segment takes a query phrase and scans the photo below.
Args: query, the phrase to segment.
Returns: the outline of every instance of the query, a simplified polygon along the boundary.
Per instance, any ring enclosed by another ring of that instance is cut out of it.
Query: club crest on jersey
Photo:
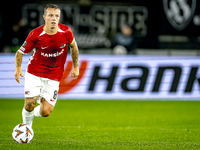
[[[66,45],[67,44],[62,44],[60,48],[64,48]]]
[[[25,91],[25,95],[29,95],[30,93],[30,91]]]
[[[191,21],[194,15],[196,7],[196,0],[163,0],[163,3],[165,14],[169,22],[176,30],[180,31],[187,27],[188,25]]]

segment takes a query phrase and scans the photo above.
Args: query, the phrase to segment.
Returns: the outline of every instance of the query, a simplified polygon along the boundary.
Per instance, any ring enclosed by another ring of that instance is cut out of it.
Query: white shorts
[[[51,79],[39,77],[34,75],[27,72],[26,71],[25,78],[25,86],[24,90],[25,94],[25,98],[33,97],[38,96],[39,96],[37,102],[40,103],[40,99],[43,98],[45,98],[46,101],[52,105],[55,106],[57,99],[58,92],[59,88],[59,82]]]

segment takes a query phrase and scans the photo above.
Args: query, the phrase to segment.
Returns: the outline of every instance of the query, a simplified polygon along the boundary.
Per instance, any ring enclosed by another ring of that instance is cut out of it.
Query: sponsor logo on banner
[[[170,80],[168,80],[169,88],[167,91],[170,93],[173,93],[178,92],[178,85],[180,84],[180,80],[182,73],[183,70],[181,66],[172,65],[166,65],[164,66],[159,66],[157,67],[158,71],[157,72],[154,76],[155,76],[154,82],[151,83],[151,89],[148,91],[154,93],[162,92],[161,87],[164,77],[166,77],[165,73],[168,71],[168,73],[172,73],[170,75]],[[128,77],[122,78],[121,82],[119,85],[122,91],[131,92],[135,93],[138,92],[145,92],[145,87],[146,87],[148,83],[148,79],[150,75],[151,68],[146,67],[148,66],[140,65],[128,65],[126,69],[127,69],[127,73],[129,71],[140,70],[141,74],[139,76],[137,75],[133,75]],[[98,87],[97,82],[101,80],[105,80],[107,81],[105,85],[105,87],[106,87],[104,92],[108,92],[113,91],[113,88],[120,66],[114,66],[112,67],[109,75],[104,76],[100,75],[100,70],[101,66],[95,66],[88,91],[94,91],[95,93],[95,88],[97,85]],[[198,67],[199,66],[191,66],[189,71],[187,80],[184,82],[186,83],[184,88],[181,90],[185,93],[191,93],[195,82],[199,82],[198,83],[200,87],[200,77],[197,77]],[[135,81],[133,80],[137,80],[137,87],[132,88],[130,87],[131,81]]]
[[[81,61],[79,78],[76,80],[71,79],[71,70],[74,64],[70,61],[68,62],[62,79],[60,83],[60,88],[59,90],[60,98],[89,98],[96,99],[100,98],[115,99],[161,99],[165,98],[174,99],[188,99],[193,98],[200,99],[200,71],[198,63],[199,59],[195,60],[191,59],[166,59],[164,60],[153,58],[149,60],[144,59],[132,60],[127,61],[126,58],[120,62],[118,57],[101,58],[95,55],[92,60]]]
[[[71,71],[73,67],[73,65],[72,61],[68,61],[70,62],[67,62],[67,65],[63,74],[63,76],[60,82],[59,88],[59,92],[58,93],[60,94],[68,92],[76,86],[80,81],[82,79],[87,67],[87,63],[88,65],[87,61],[82,61],[79,69],[80,71],[79,70],[79,75],[78,79],[74,80],[71,77]]]
[[[187,27],[188,25],[191,21],[194,15],[196,7],[196,0],[163,0],[163,4],[165,13],[167,18],[170,23],[175,29],[180,31]]]

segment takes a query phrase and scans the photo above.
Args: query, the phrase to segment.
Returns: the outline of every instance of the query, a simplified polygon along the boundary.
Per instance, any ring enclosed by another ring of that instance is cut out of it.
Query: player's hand
[[[72,69],[71,74],[72,79],[75,80],[78,78],[79,74],[79,67],[76,67]]]
[[[21,67],[16,67],[14,76],[15,76],[16,81],[19,83],[20,83],[20,78],[19,80],[20,75],[22,78],[23,76],[22,72]]]

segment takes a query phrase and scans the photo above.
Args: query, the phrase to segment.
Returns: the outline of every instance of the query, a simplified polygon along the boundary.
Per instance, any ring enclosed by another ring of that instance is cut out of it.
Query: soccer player
[[[29,54],[33,49],[33,53],[30,58],[25,76],[25,104],[22,113],[23,123],[24,123],[32,127],[32,123],[35,116],[40,117],[48,117],[53,110],[57,100],[57,96],[59,88],[59,81],[61,80],[64,70],[64,65],[66,61],[68,50],[68,44],[70,47],[70,51],[72,58],[73,64],[73,68],[71,72],[71,76],[73,79],[77,79],[79,75],[79,60],[78,62],[79,53],[77,45],[75,41],[74,36],[71,29],[67,26],[59,23],[60,15],[60,10],[58,6],[54,4],[48,4],[44,9],[44,13],[43,17],[45,21],[45,24],[31,31],[23,44],[16,53],[15,60],[16,69],[15,67],[15,78],[18,83],[20,83],[20,76],[23,77],[21,68],[22,58],[24,54]],[[36,101],[41,104],[35,107]]]

